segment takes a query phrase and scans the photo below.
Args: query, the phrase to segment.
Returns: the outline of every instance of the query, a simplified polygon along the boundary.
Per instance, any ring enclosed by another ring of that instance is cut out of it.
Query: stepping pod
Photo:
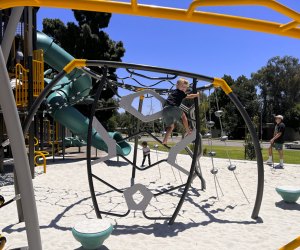
[[[233,171],[236,169],[236,165],[231,164],[228,166],[228,170]]]
[[[215,113],[214,113],[216,117],[221,117],[223,113],[223,111],[221,110],[217,110],[219,111],[215,111]]]
[[[209,151],[211,152],[208,152],[208,154],[210,157],[214,157],[216,154],[217,153],[213,151]]]
[[[211,173],[215,175],[216,174],[218,173],[218,169],[216,168],[212,168],[211,171]]]
[[[207,133],[203,135],[205,136],[203,137],[207,138],[211,138],[212,137],[211,133]]]
[[[279,195],[281,195],[281,196],[285,202],[290,203],[296,203],[296,202],[300,196],[300,187],[286,186],[278,186],[280,187],[276,187],[276,190]]]
[[[228,136],[225,135],[219,138],[221,139],[219,140],[223,141],[227,141],[228,140]]]
[[[98,249],[103,243],[110,235],[113,230],[113,227],[109,221],[104,219],[88,219],[90,220],[83,221],[78,223],[73,227],[72,232],[73,235],[76,240],[80,242],[84,250],[85,249]]]
[[[207,127],[212,128],[215,124],[215,122],[213,121],[208,121],[207,122],[206,121]]]

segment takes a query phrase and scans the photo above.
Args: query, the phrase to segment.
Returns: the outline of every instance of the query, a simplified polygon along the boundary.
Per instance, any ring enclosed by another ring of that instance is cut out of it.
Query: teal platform
[[[286,186],[278,186],[280,187],[276,187],[276,190],[279,195],[281,195],[281,196],[285,202],[291,203],[295,203],[298,199],[300,196],[300,187]]]
[[[81,222],[77,223],[72,229],[72,233],[75,239],[80,242],[83,248],[86,249],[92,250],[93,249],[98,249],[103,243],[110,235],[113,230],[113,227],[109,221],[104,219],[91,219]]]

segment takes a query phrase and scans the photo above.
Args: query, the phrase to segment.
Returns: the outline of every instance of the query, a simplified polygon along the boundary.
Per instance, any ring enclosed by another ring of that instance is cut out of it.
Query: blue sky
[[[127,62],[152,65],[183,70],[215,77],[221,77],[225,74],[230,75],[236,79],[238,76],[243,75],[250,77],[252,73],[264,66],[271,57],[288,55],[300,58],[300,40],[287,37],[237,29],[215,26],[167,20],[124,15],[113,14],[108,28],[104,29],[114,41],[123,41],[126,51],[123,61]],[[218,7],[213,8],[202,8],[201,11],[212,11],[220,13],[234,14],[254,18],[261,18],[265,20],[280,22],[289,22],[289,19],[269,9],[261,7]],[[59,18],[64,22],[75,21],[71,10],[41,8],[38,13],[38,29],[42,30],[42,19],[46,17],[51,18]],[[191,1],[184,0],[180,1],[169,0],[161,1],[156,0],[148,1],[143,0],[138,2],[152,4],[160,4],[175,7],[186,7]],[[280,2],[300,12],[300,1],[288,0],[281,0]]]
[[[268,34],[250,31],[214,26],[159,19],[148,18],[133,16],[113,14],[109,26],[105,31],[110,35],[111,39],[118,41],[122,40],[127,51],[122,61],[153,65],[184,70],[216,77],[221,77],[225,74],[229,74],[235,78],[241,75],[249,76],[260,68],[266,64],[267,60],[274,56],[280,56],[289,55],[300,58],[300,40]],[[248,17],[254,17],[263,18],[267,20],[289,22],[287,18],[280,15],[269,9],[258,7],[242,7],[236,8],[228,7],[218,8],[206,8],[201,10],[209,10],[224,13],[244,15]],[[59,18],[64,22],[75,21],[71,10],[41,8],[38,13],[38,28],[42,30],[42,19],[46,17],[51,18]],[[180,5],[174,6],[174,1],[169,0],[161,1],[141,1],[143,2],[156,4],[161,3],[166,5],[171,4],[175,7],[185,7],[190,1],[180,1]],[[288,0],[281,2],[299,11],[300,11],[300,1]]]

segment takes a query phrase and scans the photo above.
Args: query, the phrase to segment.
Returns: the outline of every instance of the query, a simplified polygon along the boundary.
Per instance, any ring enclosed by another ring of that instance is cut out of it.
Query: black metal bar
[[[161,143],[163,142],[151,133],[152,132],[146,131],[141,131],[136,133],[135,133],[127,137],[122,139],[123,140],[118,141],[118,143],[125,141],[126,141],[139,135],[147,134],[151,136],[154,139],[162,145],[167,148],[170,149],[170,147],[164,144]]]
[[[202,175],[198,170],[199,169],[195,168],[195,172],[199,179],[200,179],[201,183],[201,190],[205,190],[206,188],[206,182]]]
[[[147,76],[143,74],[137,73],[130,69],[126,69],[127,71],[128,72],[133,75],[139,76],[143,78],[145,78],[151,80],[172,80],[176,79],[177,75],[173,75],[172,77],[153,77]]]
[[[151,217],[146,215],[145,211],[142,212],[145,218],[149,220],[169,220],[172,218],[170,217]]]
[[[163,159],[152,164],[151,165],[144,168],[141,168],[136,165],[131,161],[129,159],[122,155],[117,155],[119,156],[125,160],[127,162],[137,169],[141,171],[143,171],[153,167],[160,164],[160,163],[168,161],[166,160],[168,159]]]
[[[151,66],[147,65],[133,64],[128,63],[111,61],[95,60],[87,60],[86,63],[87,66],[104,66],[112,68],[128,68],[132,69],[143,70],[161,73],[165,73],[178,75],[187,77],[192,78],[196,78],[196,79],[212,83],[214,80],[214,78],[198,74],[191,73],[183,71],[176,70],[165,68]]]
[[[30,109],[33,104],[33,62],[32,51],[29,51],[30,56],[28,56],[27,61],[27,65],[29,70],[28,79],[28,109]],[[28,144],[29,146],[29,162],[32,178],[33,180],[34,178],[34,170],[35,166],[34,161],[34,150],[35,152],[34,143],[34,124],[30,124],[32,125],[29,128]],[[29,29],[32,27],[28,27]]]
[[[0,146],[0,174],[4,173],[4,168],[3,164],[5,155],[4,151],[4,147]],[[4,139],[3,134],[4,136],[4,125],[3,121],[4,121],[2,113],[0,113],[0,142],[2,143]],[[0,21],[0,28],[2,28],[2,24]],[[2,11],[0,11],[0,16],[2,16]]]
[[[62,124],[61,129],[63,130],[61,131],[62,141],[62,147],[63,161],[65,158],[65,128]]]
[[[134,145],[133,165],[132,168],[131,186],[133,186],[134,185],[136,170],[137,155],[138,145],[138,136],[135,136]],[[142,109],[143,105],[144,96],[140,96],[139,101],[138,112],[142,113]],[[136,126],[136,131],[138,131],[139,133],[140,127],[140,120],[138,119]]]
[[[120,217],[126,217],[130,212],[130,210],[129,210],[124,214],[119,214],[110,212],[106,212],[101,210],[100,212],[100,210],[98,211],[102,214],[113,216]]]
[[[40,145],[40,150],[43,151],[44,149],[44,125],[43,121],[44,121],[43,113],[40,113],[39,116],[39,121],[40,125],[39,123],[40,126],[39,131],[40,131],[39,135]]]
[[[255,151],[257,160],[258,181],[257,186],[257,192],[254,207],[252,213],[251,218],[256,219],[258,218],[259,211],[261,206],[263,196],[264,184],[264,168],[262,155],[261,151],[258,137],[256,131],[252,122],[248,114],[239,100],[236,95],[232,92],[228,94],[228,95],[231,100],[235,105],[239,111],[243,118],[247,126],[253,141]]]
[[[92,134],[92,124],[95,113],[96,106],[102,92],[104,84],[105,84],[107,72],[107,68],[103,68],[103,77],[100,82],[98,87],[97,90],[94,101],[92,105],[91,111],[89,119],[88,133],[87,142],[87,167],[88,179],[90,190],[92,200],[95,211],[97,218],[102,218],[101,215],[97,201],[95,194],[95,192],[92,175],[91,162],[91,154]]]
[[[0,11],[0,43],[2,43],[3,35],[3,21],[2,17],[3,13],[1,9]]]
[[[182,206],[189,189],[193,179],[193,174],[194,174],[198,156],[199,145],[200,141],[200,124],[199,107],[199,103],[198,98],[194,98],[195,109],[196,125],[196,137],[194,150],[192,162],[189,175],[187,181],[186,185],[179,202],[173,214],[171,219],[169,221],[169,225],[172,225],[174,222]],[[195,77],[193,80],[193,93],[197,93],[196,87],[197,83],[197,79]]]
[[[164,194],[169,192],[180,188],[185,186],[186,184],[187,183],[183,184],[182,184],[178,186],[170,188],[170,189],[165,190],[158,193],[154,194],[154,197]]]
[[[108,186],[114,190],[120,193],[121,193],[125,192],[115,187],[102,179],[97,176],[93,174],[92,173],[92,177],[93,177],[104,184]]]

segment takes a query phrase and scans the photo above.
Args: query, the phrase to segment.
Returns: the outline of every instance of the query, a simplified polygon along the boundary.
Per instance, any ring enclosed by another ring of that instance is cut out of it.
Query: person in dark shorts
[[[182,101],[186,98],[190,99],[195,98],[199,96],[199,93],[195,94],[186,94],[186,92],[189,86],[189,84],[188,80],[184,78],[180,78],[177,82],[175,90],[171,91],[167,99],[163,109],[162,116],[167,128],[165,136],[162,143],[167,145],[167,141],[172,132],[175,127],[175,123],[181,119],[182,121],[187,134],[191,133],[186,115],[185,114],[179,107]]]
[[[271,165],[273,164],[272,149],[273,148],[274,148],[278,151],[280,159],[280,163],[277,167],[283,168],[283,147],[284,139],[285,125],[283,122],[283,116],[281,115],[277,115],[276,117],[275,115],[275,120],[276,124],[273,137],[270,141],[269,153],[269,157],[267,161],[266,160],[266,164]]]
[[[148,161],[150,167],[151,164],[150,155],[150,147],[149,149],[148,145],[146,141],[143,141],[142,144],[143,155],[142,168],[144,165],[144,163],[147,157],[148,157]]]

